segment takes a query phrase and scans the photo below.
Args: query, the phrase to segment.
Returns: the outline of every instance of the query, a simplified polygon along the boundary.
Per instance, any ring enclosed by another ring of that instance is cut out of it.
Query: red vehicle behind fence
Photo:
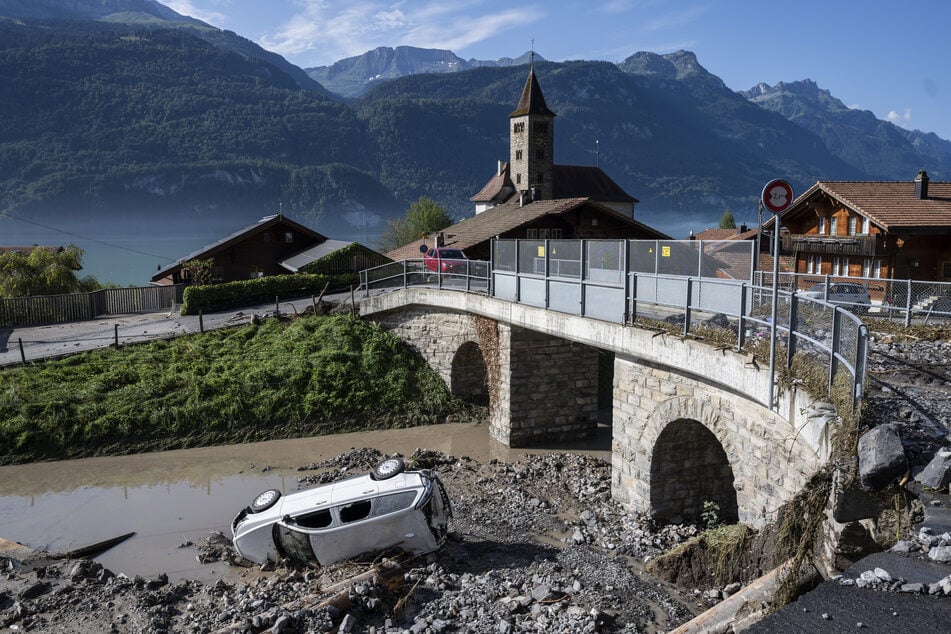
[[[453,248],[435,247],[428,250],[424,255],[425,266],[428,271],[438,272],[452,274],[465,274],[467,271],[467,258],[461,250]]]

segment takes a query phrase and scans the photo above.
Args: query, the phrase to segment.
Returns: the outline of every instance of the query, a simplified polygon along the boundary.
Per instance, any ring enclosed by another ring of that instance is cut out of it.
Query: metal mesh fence
[[[907,323],[918,322],[942,321],[951,318],[951,282],[911,280],[895,280],[876,278],[805,274],[785,272],[779,274],[780,288],[790,291],[794,290],[807,296],[828,301],[855,313],[890,319],[903,320]],[[772,286],[772,272],[760,271],[754,275],[754,283],[761,286]]]
[[[630,244],[629,271],[644,273],[730,279],[748,281],[752,280],[753,254],[755,247],[755,242],[743,240],[730,241],[672,240],[632,240]]]

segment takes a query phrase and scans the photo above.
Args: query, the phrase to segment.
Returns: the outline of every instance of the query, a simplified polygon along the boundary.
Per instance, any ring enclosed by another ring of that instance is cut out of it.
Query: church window
[[[543,134],[547,134],[548,130],[548,124],[544,122],[536,122],[534,125],[534,129],[536,133]]]
[[[516,184],[521,184],[521,173],[517,173],[516,176]]]
[[[536,158],[539,159],[543,159],[545,158],[545,154],[543,149],[536,149]]]
[[[519,161],[522,160],[522,156],[523,154],[522,150],[516,150],[515,155],[515,160]]]
[[[516,133],[520,133],[524,132],[525,128],[525,123],[523,122],[516,122],[513,126],[513,132]]]

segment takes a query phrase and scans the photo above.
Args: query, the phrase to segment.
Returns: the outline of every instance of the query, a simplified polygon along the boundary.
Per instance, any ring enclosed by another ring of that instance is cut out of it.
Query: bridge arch
[[[671,422],[663,429],[654,445],[651,458],[650,489],[651,514],[654,520],[661,523],[701,522],[708,503],[716,504],[716,516],[721,522],[736,523],[739,517],[732,465],[717,437],[699,421],[688,419],[678,419]]]
[[[452,357],[449,386],[452,393],[468,402],[486,406],[490,405],[490,395],[488,379],[488,371],[483,351],[478,343],[472,340],[463,342]]]

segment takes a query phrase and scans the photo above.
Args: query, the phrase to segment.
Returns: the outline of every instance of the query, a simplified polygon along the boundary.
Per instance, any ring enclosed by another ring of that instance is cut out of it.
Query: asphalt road
[[[208,314],[183,316],[176,311],[108,316],[90,320],[43,326],[19,327],[0,327],[0,367],[51,358],[61,357],[79,352],[115,345],[118,340],[119,346],[156,340],[172,338],[176,336],[248,323],[254,315],[274,315],[278,309],[273,303]],[[279,305],[280,315],[295,315],[313,304],[310,297],[292,301],[282,301]],[[349,301],[350,297],[348,293],[325,296],[326,301]]]

